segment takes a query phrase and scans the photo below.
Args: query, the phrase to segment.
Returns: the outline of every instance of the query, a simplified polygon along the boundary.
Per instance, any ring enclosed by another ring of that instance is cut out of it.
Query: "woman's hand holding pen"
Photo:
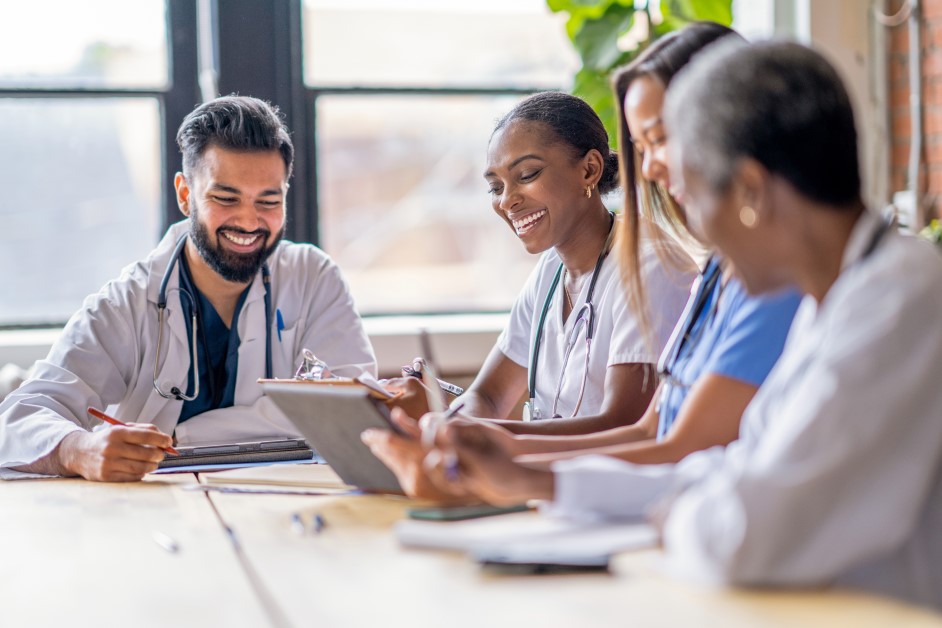
[[[421,380],[414,377],[403,377],[386,380],[382,383],[388,392],[399,394],[397,398],[391,401],[389,405],[401,408],[411,417],[421,417],[429,411],[426,389]]]
[[[464,492],[440,488],[431,482],[422,467],[423,462],[428,452],[422,445],[420,424],[400,408],[394,408],[391,413],[392,423],[400,430],[401,434],[382,429],[370,429],[363,432],[361,438],[375,456],[393,471],[406,494],[412,497],[428,499],[449,503],[468,503],[468,497]]]
[[[513,436],[498,426],[479,421],[452,421],[436,430],[435,447],[426,458],[424,466],[432,482],[441,489],[469,493],[488,503],[501,506],[518,504],[531,499],[552,499],[554,492],[554,478],[553,473],[526,468],[513,462],[511,452],[506,449],[507,440],[501,432],[505,432],[512,440]],[[457,456],[458,468],[457,477],[449,468],[448,453]]]

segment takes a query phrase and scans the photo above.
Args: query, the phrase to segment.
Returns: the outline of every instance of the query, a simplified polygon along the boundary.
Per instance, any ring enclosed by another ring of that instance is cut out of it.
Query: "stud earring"
[[[755,209],[749,206],[744,206],[740,210],[739,217],[741,224],[747,228],[752,229],[758,224],[758,215]]]
[[[586,198],[591,198],[592,194],[592,187],[591,185],[587,185],[585,189],[585,192]]]

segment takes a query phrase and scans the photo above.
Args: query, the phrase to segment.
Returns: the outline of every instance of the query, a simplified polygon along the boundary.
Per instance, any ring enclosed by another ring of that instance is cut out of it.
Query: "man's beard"
[[[258,251],[247,254],[240,254],[223,248],[219,242],[223,237],[222,233],[226,231],[243,236],[259,235],[266,244],[271,233],[268,229],[259,229],[250,232],[234,227],[221,227],[216,231],[217,245],[213,245],[207,228],[199,219],[199,209],[194,206],[190,219],[190,230],[189,235],[201,256],[208,266],[227,281],[243,284],[250,282],[277,246],[284,234],[284,226],[279,232],[270,245],[263,245]]]

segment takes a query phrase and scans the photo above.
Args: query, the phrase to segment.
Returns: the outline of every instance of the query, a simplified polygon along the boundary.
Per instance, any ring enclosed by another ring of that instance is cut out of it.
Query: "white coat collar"
[[[234,401],[236,405],[250,405],[258,398],[256,380],[264,376],[266,347],[265,325],[266,317],[264,303],[265,291],[260,271],[251,285],[240,313],[237,325],[240,338],[239,363]],[[167,286],[168,307],[164,325],[170,329],[160,372],[178,374],[180,381],[161,380],[162,390],[169,390],[172,386],[185,387],[187,383],[184,375],[190,370],[190,347],[185,326],[190,323],[183,318],[176,290],[179,285],[179,267],[175,266]],[[148,272],[147,295],[148,301],[155,309],[161,281],[170,263],[172,254],[180,237],[189,231],[189,221],[183,220],[171,226],[158,245],[143,262]],[[142,412],[142,416],[157,416],[171,401],[154,392],[147,401]],[[283,242],[269,260],[270,264],[277,261]],[[272,324],[275,315],[272,311]]]
[[[869,210],[864,210],[852,230],[844,250],[841,266],[842,272],[860,260],[872,243],[877,230],[882,228],[882,218],[874,212]]]
[[[148,275],[147,297],[149,302],[156,304],[158,300],[160,284],[168,267],[171,263],[172,254],[180,238],[188,232],[190,227],[189,218],[171,225],[157,246],[144,261]],[[261,272],[257,272],[243,306],[247,307],[249,303],[259,300],[263,300],[265,292]],[[168,293],[175,289],[179,286],[179,270],[175,264],[167,288]],[[172,302],[168,294],[168,303]],[[277,255],[277,249],[273,255]]]

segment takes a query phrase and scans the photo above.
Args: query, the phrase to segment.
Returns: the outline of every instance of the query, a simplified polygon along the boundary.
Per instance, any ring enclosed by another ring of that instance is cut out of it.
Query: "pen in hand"
[[[435,444],[436,435],[441,426],[459,413],[465,404],[461,402],[450,408],[447,413],[439,417],[433,422],[427,425],[422,433],[422,442],[426,449],[431,449]],[[442,452],[444,468],[444,474],[447,481],[452,482],[458,480],[459,461],[457,455],[453,450],[450,449]]]
[[[129,427],[129,425],[94,408],[90,407],[87,410],[88,414],[112,425],[125,427]],[[178,451],[172,447],[159,448],[166,453],[174,455],[179,455]]]
[[[448,482],[455,482],[458,478],[459,462],[457,456],[453,450],[450,450],[444,454],[445,477]],[[462,402],[453,406],[444,417],[443,422],[454,417],[464,407],[464,403]]]

